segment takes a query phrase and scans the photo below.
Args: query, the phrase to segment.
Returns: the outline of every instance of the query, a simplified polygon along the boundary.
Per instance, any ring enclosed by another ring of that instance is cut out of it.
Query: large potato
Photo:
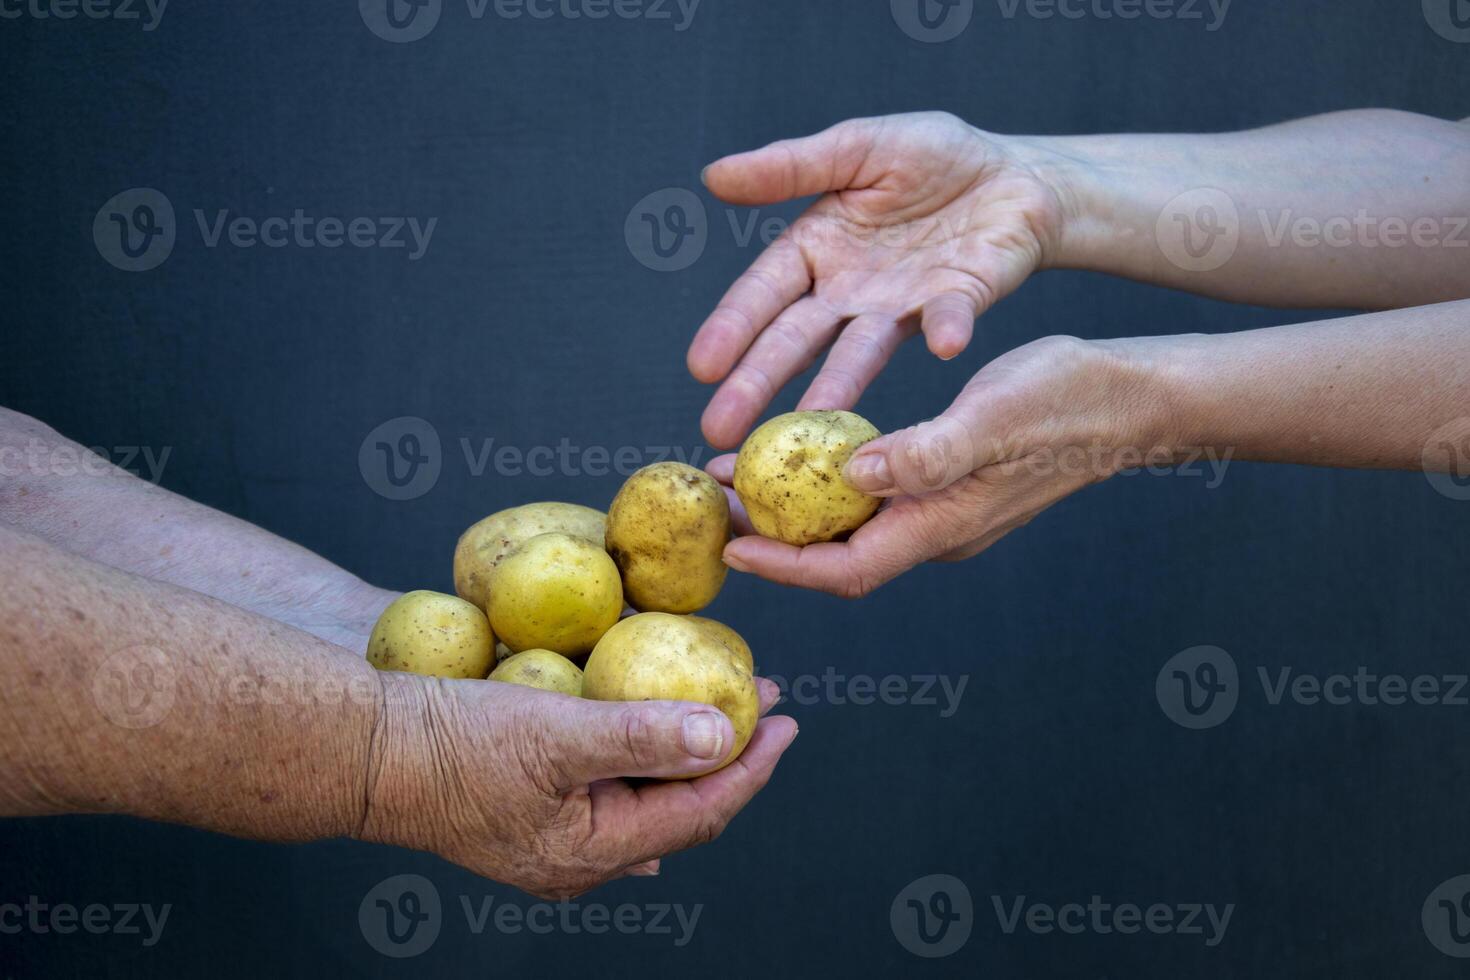
[[[453,562],[455,590],[459,596],[483,608],[487,601],[490,575],[502,560],[529,538],[543,533],[562,532],[585,538],[599,545],[603,543],[605,531],[605,515],[600,511],[580,505],[556,502],[528,504],[499,511],[474,524],[461,535],[456,547]]]
[[[532,537],[500,561],[491,579],[486,608],[492,630],[513,653],[541,647],[569,657],[587,653],[617,621],[624,607],[618,568],[600,545],[571,534],[555,532]]]
[[[561,655],[548,650],[534,649],[512,655],[496,667],[489,675],[489,680],[521,685],[577,697],[582,695],[582,671],[573,663]]]
[[[703,616],[689,615],[687,618],[703,627],[730,649],[749,672],[755,672],[753,654],[748,644],[740,634],[728,625]]]
[[[852,488],[842,477],[843,467],[858,447],[880,435],[876,428],[856,414],[843,411],[805,411],[780,415],[759,426],[748,438],[738,453],[734,475],[734,488],[758,534],[798,546],[829,541],[862,525],[878,510],[880,500]]]
[[[492,664],[495,639],[485,614],[475,605],[454,596],[423,590],[405,593],[388,606],[380,616],[371,633],[366,658],[377,669],[448,678],[485,678]]]
[[[608,509],[605,546],[621,572],[625,599],[635,610],[690,613],[706,607],[719,593],[729,569],[720,558],[731,531],[729,505],[723,489],[710,475],[681,462],[661,462],[639,469],[624,484]]]
[[[704,626],[689,617],[655,612],[637,614],[621,621],[599,641],[584,668],[583,697],[607,701],[668,700],[698,702],[715,706],[731,719],[736,742],[723,760],[705,772],[714,772],[735,760],[751,739],[759,716],[759,696],[753,677],[738,656]]]

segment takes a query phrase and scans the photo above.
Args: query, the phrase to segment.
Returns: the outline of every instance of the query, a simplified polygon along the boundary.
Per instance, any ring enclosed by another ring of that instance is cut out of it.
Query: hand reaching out
[[[1045,263],[1059,233],[1064,198],[1031,163],[1040,153],[1024,141],[988,135],[943,112],[848,121],[816,135],[721,159],[705,170],[704,181],[715,195],[732,204],[763,205],[816,194],[824,195],[736,281],[695,336],[688,355],[689,370],[703,382],[723,381],[703,415],[704,436],[717,448],[735,447],[785,383],[809,366],[830,343],[831,353],[798,407],[805,409],[850,409],[905,339],[921,329],[933,354],[948,359],[965,350],[976,318]]]

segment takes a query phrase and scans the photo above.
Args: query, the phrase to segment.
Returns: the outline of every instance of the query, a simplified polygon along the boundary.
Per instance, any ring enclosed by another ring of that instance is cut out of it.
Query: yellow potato
[[[735,744],[723,760],[705,772],[714,772],[735,760],[751,739],[759,716],[759,695],[752,675],[725,644],[706,627],[688,617],[650,611],[622,620],[600,640],[584,667],[583,697],[607,701],[667,700],[697,702],[712,705],[729,717],[734,727]]]
[[[734,488],[758,534],[798,546],[832,540],[864,524],[878,510],[880,500],[852,488],[842,477],[843,467],[858,447],[880,436],[878,430],[858,415],[843,411],[811,411],[782,414],[757,427],[740,449],[735,466]]]
[[[545,502],[528,504],[499,511],[474,524],[462,534],[456,546],[453,563],[455,590],[458,595],[483,609],[486,603],[490,576],[498,564],[522,543],[535,535],[551,532],[563,532],[586,538],[599,546],[603,544],[605,532],[605,515],[600,511],[576,504]]]
[[[712,477],[685,463],[661,462],[640,469],[625,482],[608,510],[605,545],[621,572],[626,602],[638,611],[690,613],[706,607],[720,591],[728,570],[720,557],[731,533],[729,506],[724,491]]]
[[[738,632],[724,623],[703,616],[689,615],[687,618],[703,627],[730,649],[746,670],[753,673],[755,668],[752,651],[748,644]]]
[[[601,546],[576,535],[554,532],[532,537],[500,561],[491,579],[486,609],[493,631],[512,652],[541,648],[570,657],[587,653],[617,621],[623,609],[622,589],[617,567]]]
[[[377,669],[448,678],[485,678],[492,665],[495,637],[484,613],[474,605],[455,596],[421,590],[405,593],[388,606],[380,616],[371,633],[366,658]]]
[[[489,680],[531,687],[543,690],[580,697],[583,683],[583,675],[580,669],[563,656],[548,650],[535,649],[512,655],[489,674]]]

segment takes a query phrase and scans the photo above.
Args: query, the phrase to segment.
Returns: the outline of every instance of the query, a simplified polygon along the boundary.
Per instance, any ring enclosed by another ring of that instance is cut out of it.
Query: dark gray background
[[[5,211],[0,258],[4,303],[0,401],[91,445],[172,447],[164,485],[299,541],[382,586],[451,589],[449,558],[458,531],[487,512],[530,499],[607,504],[619,477],[471,475],[458,444],[697,447],[705,390],[684,373],[683,350],[702,317],[757,250],[734,242],[722,207],[708,197],[709,248],[688,270],[660,274],[638,264],[623,239],[628,210],[652,190],[691,186],[710,159],[855,116],[937,108],[997,132],[1220,131],[1347,107],[1391,106],[1454,118],[1470,115],[1470,49],[1431,32],[1417,0],[1238,0],[1216,32],[1198,20],[1005,19],[994,0],[979,0],[969,29],[949,44],[919,44],[897,29],[886,0],[704,0],[682,34],[667,21],[473,18],[454,0],[426,39],[391,45],[368,31],[352,0],[295,4],[174,4],[153,33],[119,21],[0,20]],[[677,950],[666,936],[469,934],[458,897],[531,900],[427,856],[342,842],[284,848],[120,819],[11,821],[0,836],[0,901],[173,903],[162,942],[141,951],[135,937],[0,936],[0,976],[151,976],[871,974],[881,969],[1010,977],[1454,976],[1464,971],[1425,940],[1420,905],[1439,882],[1470,870],[1464,824],[1467,708],[1267,705],[1254,670],[1464,672],[1468,504],[1438,495],[1420,474],[1338,472],[1235,464],[1217,489],[1185,476],[1120,478],[1070,499],[967,565],[922,568],[855,604],[734,576],[711,612],[745,632],[766,672],[970,676],[957,714],[923,706],[791,705],[803,732],[771,784],[716,845],[667,860],[662,878],[613,884],[585,901],[705,904],[693,942]],[[949,365],[907,348],[860,406],[884,430],[936,413],[985,360],[1037,336],[1227,331],[1300,319],[1082,274],[1040,275],[986,318],[970,351]],[[192,209],[264,217],[299,207],[314,215],[439,217],[427,255],[411,263],[403,250],[205,248]],[[1199,937],[1004,934],[990,900],[1086,901],[1094,892],[1111,901],[1237,904],[1225,942],[1208,950]],[[1169,722],[1154,699],[1154,676],[1172,654],[1200,643],[1228,649],[1245,677],[1240,707],[1222,727],[1194,733]],[[384,876],[424,873],[447,905],[442,935],[424,956],[401,962],[374,954],[358,931],[358,901]],[[178,210],[179,242],[162,267],[132,275],[105,264],[92,243],[92,218],[111,195],[138,185],[160,189]],[[974,932],[959,953],[935,961],[910,956],[889,929],[889,902],[914,878],[955,874],[974,896]],[[373,493],[358,466],[359,444],[381,422],[410,414],[431,421],[443,441],[442,475],[430,493],[401,503]]]

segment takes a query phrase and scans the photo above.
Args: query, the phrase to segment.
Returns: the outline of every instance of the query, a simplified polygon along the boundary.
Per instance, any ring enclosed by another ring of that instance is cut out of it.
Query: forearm
[[[0,523],[34,535],[71,552],[137,575],[189,588],[270,617],[299,622],[299,610],[341,607],[345,615],[357,611],[369,622],[392,595],[370,587],[355,576],[310,551],[258,527],[177,495],[112,465],[38,421],[0,407]]]
[[[1155,396],[1138,402],[1154,408],[1142,441],[1186,452],[1207,448],[1243,459],[1347,467],[1447,469],[1455,464],[1461,441],[1470,436],[1470,300],[1433,306],[1230,334],[1138,339],[1104,343],[1141,369]],[[1430,436],[1447,433],[1448,452]]]
[[[1022,140],[1033,162],[1059,190],[1065,216],[1049,266],[1094,270],[1234,301],[1280,306],[1388,309],[1470,297],[1470,125],[1396,111],[1364,110],[1323,115],[1256,130],[1231,134],[1082,136]]]
[[[0,593],[0,814],[122,813],[263,839],[300,840],[354,834],[363,818],[370,748],[383,697],[378,675],[368,664],[343,657],[323,641],[204,596],[107,568],[0,525],[5,581]]]

